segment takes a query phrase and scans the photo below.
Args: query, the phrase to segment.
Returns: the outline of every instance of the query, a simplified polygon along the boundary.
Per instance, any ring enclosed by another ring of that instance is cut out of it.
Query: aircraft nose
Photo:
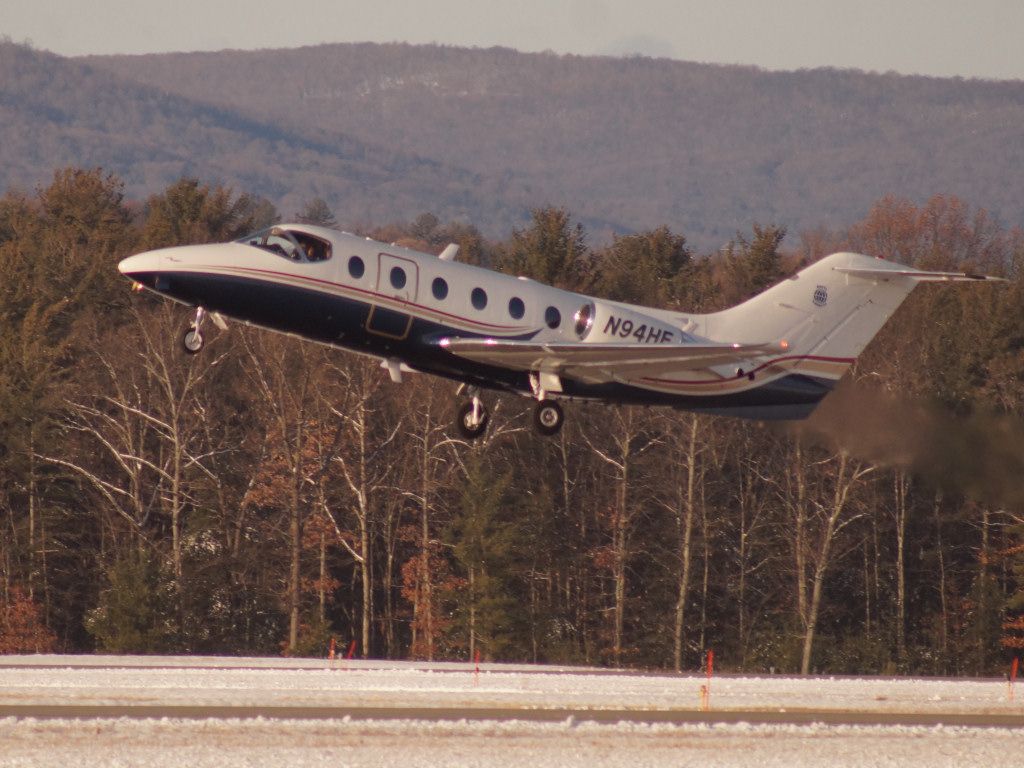
[[[119,272],[129,278],[133,284],[133,290],[140,290],[144,287],[155,290],[159,288],[160,277],[161,257],[158,251],[150,251],[128,257],[120,261],[118,265]]]
[[[121,274],[131,277],[155,271],[159,268],[159,257],[152,253],[143,253],[128,257],[119,262],[118,269]]]

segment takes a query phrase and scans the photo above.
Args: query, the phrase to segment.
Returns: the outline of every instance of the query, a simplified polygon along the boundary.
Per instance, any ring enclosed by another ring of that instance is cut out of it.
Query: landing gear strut
[[[547,392],[551,390],[562,392],[561,382],[556,374],[534,371],[529,374],[529,381],[536,404],[533,419],[535,431],[543,436],[552,436],[559,433],[564,423],[564,414],[560,405],[554,400],[547,398]]]
[[[459,389],[460,394],[464,392],[471,398],[459,407],[456,422],[457,430],[464,439],[473,440],[481,436],[486,429],[489,419],[489,413],[479,396],[479,389],[475,386],[464,386]],[[541,392],[533,416],[534,429],[542,436],[551,436],[558,434],[564,425],[564,413],[558,402],[545,398]]]
[[[480,398],[476,387],[467,387],[467,393],[471,396],[470,400],[459,407],[456,423],[459,432],[466,440],[473,440],[482,435],[488,425],[489,413]]]
[[[183,347],[186,353],[191,354],[196,354],[201,350],[204,344],[204,339],[201,333],[201,327],[206,315],[204,307],[197,307],[195,319],[184,335],[182,341]]]
[[[553,436],[560,431],[564,423],[564,417],[563,410],[555,400],[541,399],[537,404],[534,413],[534,425],[537,432],[544,436]]]

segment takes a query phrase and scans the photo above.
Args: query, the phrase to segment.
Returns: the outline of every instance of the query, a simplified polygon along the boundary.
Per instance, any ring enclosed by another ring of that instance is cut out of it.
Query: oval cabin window
[[[512,318],[517,320],[522,319],[525,313],[525,306],[523,301],[516,296],[509,300],[508,309],[509,314]]]
[[[432,287],[432,294],[436,300],[444,300],[448,294],[448,284],[443,278],[437,277],[432,282],[431,289]]]
[[[401,267],[395,266],[390,270],[390,282],[394,289],[402,289],[405,287],[407,280],[406,272]]]
[[[362,278],[365,272],[365,266],[363,260],[358,256],[352,256],[348,262],[348,269],[349,273],[354,279],[358,279]]]
[[[545,322],[548,327],[552,329],[558,328],[561,322],[561,315],[558,309],[550,305],[545,312]]]

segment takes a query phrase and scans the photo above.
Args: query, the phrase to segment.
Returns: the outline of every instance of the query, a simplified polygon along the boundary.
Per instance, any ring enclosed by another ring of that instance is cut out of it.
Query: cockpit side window
[[[331,247],[329,243],[319,238],[303,233],[292,233],[295,238],[303,250],[305,256],[305,260],[309,262],[319,262],[328,260],[331,256]]]
[[[310,263],[325,261],[331,258],[331,243],[303,232],[296,232],[279,227],[272,227],[240,239],[237,242],[261,248],[292,261]]]

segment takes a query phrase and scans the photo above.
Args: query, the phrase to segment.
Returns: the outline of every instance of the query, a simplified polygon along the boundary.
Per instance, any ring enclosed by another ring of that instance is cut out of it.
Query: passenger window
[[[481,288],[478,287],[473,289],[471,296],[472,305],[478,310],[483,310],[487,304],[487,293]]]
[[[432,293],[435,299],[439,300],[444,300],[448,294],[448,284],[443,278],[437,277],[432,281]]]
[[[348,262],[348,269],[349,273],[354,279],[358,279],[362,278],[365,272],[365,265],[362,259],[358,256],[351,256]]]
[[[549,306],[545,312],[545,322],[549,328],[554,329],[558,328],[561,322],[561,316],[559,310],[553,306]]]
[[[394,289],[402,289],[406,286],[407,278],[405,271],[401,267],[395,266],[390,270],[390,282]]]
[[[508,309],[509,314],[512,318],[517,320],[522,319],[525,313],[525,306],[523,301],[516,296],[509,300]]]

